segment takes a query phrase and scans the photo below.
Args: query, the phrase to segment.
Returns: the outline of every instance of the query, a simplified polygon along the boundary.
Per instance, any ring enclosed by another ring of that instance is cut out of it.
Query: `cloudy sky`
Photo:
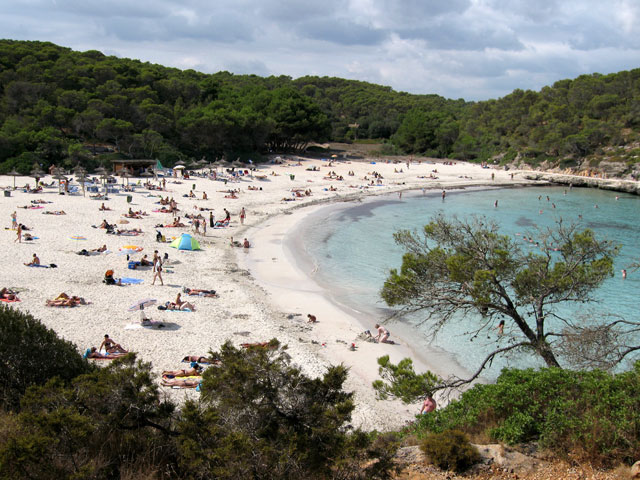
[[[96,49],[110,55],[133,58],[185,69],[190,68],[209,73],[225,70],[239,74],[288,75],[294,78],[306,75],[331,76],[368,81],[412,93],[435,93],[446,97],[479,100],[504,96],[516,88],[537,90],[558,80],[592,72],[608,73],[640,67],[640,0],[235,0],[0,0],[0,30],[3,38],[48,41],[77,50]]]

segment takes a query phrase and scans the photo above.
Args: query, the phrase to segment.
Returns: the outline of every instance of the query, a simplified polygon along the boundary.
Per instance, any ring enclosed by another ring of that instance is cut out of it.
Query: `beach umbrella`
[[[107,192],[107,184],[109,181],[110,180],[115,178],[110,175],[105,173],[99,178],[103,181],[104,185],[105,193]]]
[[[85,183],[87,179],[86,170],[82,169],[85,171],[81,171],[79,170],[76,174],[76,179],[81,183],[83,191],[83,196],[86,196],[85,185]]]
[[[183,165],[177,165],[172,168],[175,170],[184,170],[186,167]]]
[[[87,240],[86,237],[78,235],[74,235],[69,238],[72,239],[76,242],[80,241],[84,241]]]
[[[29,175],[35,179],[36,187],[37,188],[39,180],[40,179],[47,175],[46,174],[38,165],[35,165],[33,169],[31,171]]]
[[[63,179],[65,182],[68,181],[67,177],[59,173],[58,173],[51,177],[59,181],[59,193],[61,190],[61,186]]]
[[[21,175],[20,173],[14,170],[13,170],[9,172],[4,175],[13,176],[14,178],[13,183],[13,187],[15,191],[16,185],[15,186],[16,178],[16,177]]]
[[[157,299],[147,298],[145,299],[139,300],[137,301],[128,308],[128,311],[136,311],[140,310],[157,303]]]
[[[185,234],[183,233],[180,237],[175,239],[170,245],[170,247],[175,248],[179,250],[199,250],[201,249],[198,241],[189,234]]]
[[[121,252],[122,251],[130,250],[139,252],[143,250],[143,247],[136,245],[126,245],[120,248]]]
[[[123,187],[124,185],[124,179],[127,178],[127,186],[128,184],[128,178],[130,178],[133,176],[131,172],[127,168],[123,168],[120,172],[119,174],[120,176],[123,180]]]

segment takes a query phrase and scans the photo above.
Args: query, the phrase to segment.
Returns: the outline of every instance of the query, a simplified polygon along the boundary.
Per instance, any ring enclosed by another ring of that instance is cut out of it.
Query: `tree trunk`
[[[556,367],[561,368],[561,367],[554,354],[552,350],[549,346],[546,341],[542,340],[537,342],[536,350],[545,362],[548,367]]]

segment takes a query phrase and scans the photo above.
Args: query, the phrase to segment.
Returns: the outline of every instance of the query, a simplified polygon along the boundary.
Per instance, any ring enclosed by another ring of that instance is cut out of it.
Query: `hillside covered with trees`
[[[586,158],[596,162],[603,158],[623,163],[627,171],[637,162],[640,119],[640,69],[608,75],[594,74],[557,82],[539,92],[516,90],[502,99],[479,102],[452,101],[435,95],[412,95],[364,82],[324,77],[262,77],[224,72],[208,74],[108,56],[96,51],[78,52],[49,43],[1,40],[0,51],[0,173],[14,169],[26,173],[36,161],[46,167],[53,163],[69,168],[80,163],[91,169],[98,164],[107,146],[112,155],[134,158],[157,158],[169,166],[178,161],[256,155],[271,152],[293,152],[302,150],[311,142],[375,140],[383,144],[382,153],[417,154],[477,161],[497,160],[505,164],[516,159],[535,165],[545,161],[558,166],[572,166]]]

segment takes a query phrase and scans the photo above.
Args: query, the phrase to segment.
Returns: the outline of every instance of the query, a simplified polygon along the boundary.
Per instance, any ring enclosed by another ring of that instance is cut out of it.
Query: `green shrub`
[[[22,395],[31,385],[43,385],[50,379],[57,376],[67,383],[78,375],[92,371],[92,366],[86,362],[78,352],[74,344],[58,337],[56,333],[31,316],[7,306],[0,306],[0,368],[4,373],[0,378],[0,406],[7,409],[17,409]]]
[[[462,472],[480,461],[480,456],[476,448],[471,445],[466,435],[462,432],[458,430],[449,430],[444,432],[431,434],[426,437],[422,443],[421,448],[433,464],[444,470],[451,470],[455,472]]]
[[[441,432],[451,429],[459,429],[470,435],[477,435],[510,444],[538,441],[541,447],[563,454],[574,453],[588,457],[591,461],[609,464],[636,459],[640,456],[640,362],[630,371],[616,374],[600,371],[572,371],[553,368],[519,370],[506,368],[493,385],[478,385],[462,394],[460,399],[419,419],[413,431],[406,432],[420,438],[433,432]]]

